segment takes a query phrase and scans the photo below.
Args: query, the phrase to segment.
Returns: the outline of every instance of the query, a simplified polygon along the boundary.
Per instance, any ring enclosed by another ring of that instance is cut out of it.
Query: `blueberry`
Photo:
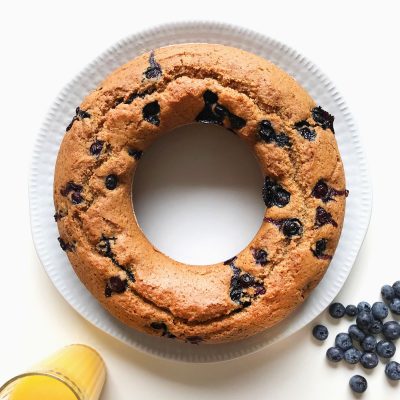
[[[327,350],[326,355],[329,361],[336,362],[337,362],[341,361],[344,357],[344,352],[340,349],[336,347],[332,347]]]
[[[385,319],[388,315],[388,307],[382,302],[375,302],[372,306],[371,310],[374,318],[381,320]]]
[[[355,392],[356,393],[362,393],[366,391],[368,386],[367,381],[363,376],[359,375],[355,375],[350,378],[349,383],[351,390]]]
[[[217,103],[218,99],[218,95],[209,90],[206,90],[203,95],[204,102],[211,105]]]
[[[110,190],[114,190],[117,187],[118,183],[118,178],[115,174],[111,174],[107,176],[105,180],[105,184],[106,188]]]
[[[143,153],[143,151],[138,150],[131,148],[128,149],[128,154],[136,160],[139,160],[141,157]]]
[[[82,197],[81,193],[77,192],[72,192],[71,197],[71,202],[76,205],[81,203],[83,201],[83,197]]]
[[[330,316],[336,319],[342,318],[345,314],[345,307],[340,303],[332,303],[329,307],[329,312]]]
[[[323,238],[317,241],[315,245],[315,249],[310,248],[314,256],[319,259],[330,259],[333,257],[325,253],[325,251],[327,247],[328,241],[327,239]]]
[[[389,321],[383,324],[382,332],[386,339],[393,340],[398,339],[400,336],[400,324],[396,321]]]
[[[250,286],[254,283],[254,279],[250,274],[246,273],[239,277],[239,285],[244,288],[246,288]]]
[[[96,156],[100,154],[103,148],[103,146],[104,142],[102,141],[96,140],[96,141],[92,143],[89,150],[91,155],[96,155]]]
[[[276,133],[270,121],[266,120],[262,120],[259,125],[259,130],[258,132],[261,139],[267,143],[271,143],[275,141],[276,139]]]
[[[168,330],[166,324],[163,322],[152,322],[150,325],[152,329],[159,330],[167,331]]]
[[[108,281],[108,285],[112,291],[117,293],[121,293],[125,291],[127,286],[127,280],[123,280],[118,276],[112,276]]]
[[[329,113],[323,109],[319,106],[312,109],[312,117],[317,124],[321,126],[324,130],[329,128],[333,133],[334,131],[333,123],[334,121],[334,116]]]
[[[400,315],[400,298],[395,297],[395,298],[392,299],[389,304],[389,307],[393,314]]]
[[[296,219],[297,218],[293,218],[291,219],[286,219],[283,223],[282,227],[282,231],[285,236],[289,238],[293,236],[300,235],[302,234],[303,230],[303,226],[300,220]]]
[[[327,224],[331,224],[332,226],[337,227],[338,225],[336,221],[332,219],[332,214],[327,211],[322,207],[318,206],[316,210],[315,225],[315,227],[319,227],[323,226]]]
[[[316,133],[314,129],[311,129],[310,124],[306,121],[300,121],[296,123],[295,124],[295,128],[301,136],[305,139],[309,141],[315,141],[316,137]]]
[[[359,314],[362,311],[369,311],[367,312],[371,311],[371,307],[369,303],[365,301],[361,301],[363,302],[358,303],[357,307],[358,311]]]
[[[373,321],[371,313],[367,311],[362,311],[357,315],[356,322],[357,325],[360,329],[368,331],[371,326]]]
[[[359,362],[362,355],[362,352],[359,350],[353,347],[344,352],[344,358],[347,363],[351,364],[355,364]]]
[[[268,255],[266,251],[262,249],[257,249],[253,251],[253,256],[255,260],[256,264],[258,264],[262,266],[264,266],[267,264],[268,260]]]
[[[322,341],[326,340],[329,334],[328,329],[323,325],[315,325],[312,331],[313,336],[318,340]]]
[[[364,338],[365,339],[361,342],[361,346],[363,350],[367,352],[371,352],[375,350],[377,343],[375,336],[369,335]]]
[[[379,360],[377,355],[374,353],[368,352],[364,352],[366,353],[363,353],[360,359],[360,362],[363,367],[367,369],[371,369],[375,368],[378,364]]]
[[[335,341],[335,346],[339,348],[344,351],[347,350],[353,346],[352,340],[348,333],[340,333],[336,336]]]
[[[392,300],[395,296],[395,292],[392,286],[388,285],[384,285],[383,287],[382,285],[381,292],[382,298],[387,301],[388,301]]]
[[[328,199],[329,197],[329,187],[323,180],[319,180],[316,184],[313,189],[312,194],[315,198],[322,199],[324,202],[325,200],[323,199]]]
[[[351,338],[358,341],[358,342],[362,342],[366,336],[366,335],[357,325],[353,324],[348,328],[348,332]]]
[[[149,66],[144,73],[145,77],[148,79],[157,78],[162,75],[162,70],[160,64],[157,63],[155,59],[154,52],[155,51],[151,51],[150,53],[149,60]]]
[[[158,126],[160,123],[159,115],[160,111],[160,107],[158,102],[157,101],[153,101],[153,102],[146,104],[143,108],[142,113],[144,120],[154,125]]]
[[[383,324],[380,320],[374,319],[372,319],[372,322],[370,327],[368,331],[372,334],[377,334],[382,332]]]
[[[394,290],[395,296],[400,297],[400,281],[396,281],[392,286]]]
[[[356,316],[358,311],[356,306],[354,305],[347,305],[345,311],[346,315],[351,316],[349,317],[353,317]]]
[[[280,208],[284,207],[289,203],[291,194],[287,191],[280,185],[275,181],[269,177],[265,177],[264,185],[262,192],[263,197],[266,207],[271,207],[276,206]]]
[[[399,363],[394,361],[390,361],[386,366],[385,369],[385,373],[387,377],[391,380],[400,380],[400,365]]]
[[[376,347],[376,351],[379,356],[383,358],[389,358],[393,357],[396,351],[396,347],[394,343],[391,341],[382,340],[378,342]]]

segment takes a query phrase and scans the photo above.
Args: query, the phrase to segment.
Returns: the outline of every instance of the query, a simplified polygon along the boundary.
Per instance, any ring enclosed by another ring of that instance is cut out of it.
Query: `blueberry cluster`
[[[360,363],[364,369],[373,369],[379,364],[379,358],[389,360],[395,355],[396,351],[395,341],[400,338],[400,324],[395,320],[385,321],[389,314],[389,310],[395,315],[400,315],[400,280],[391,285],[384,285],[380,291],[384,302],[375,302],[372,306],[366,301],[359,302],[357,306],[351,304],[346,307],[340,303],[332,303],[328,310],[331,317],[337,319],[347,316],[355,319],[355,324],[350,325],[347,332],[339,333],[335,338],[334,346],[329,348],[326,353],[327,359],[332,362],[339,362],[344,359],[346,363],[353,364]],[[386,364],[385,373],[389,380],[400,380],[400,364],[395,361],[390,361]],[[367,389],[367,382],[365,378],[359,375],[355,375],[350,380],[349,385],[354,392],[361,393]],[[318,340],[322,341],[327,339],[329,335],[328,329],[322,325],[316,325],[313,329],[312,334]]]

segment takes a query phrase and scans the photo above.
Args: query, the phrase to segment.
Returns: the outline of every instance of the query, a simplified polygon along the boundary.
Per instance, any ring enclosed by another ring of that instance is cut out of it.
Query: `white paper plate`
[[[357,256],[369,223],[372,203],[372,193],[367,171],[366,162],[360,141],[360,136],[356,129],[351,115],[344,101],[331,81],[321,73],[317,67],[301,55],[281,43],[246,29],[219,23],[196,22],[163,25],[134,35],[120,41],[101,55],[88,66],[64,88],[49,111],[36,143],[34,150],[30,180],[30,208],[33,239],[39,257],[48,275],[56,287],[73,308],[94,325],[130,346],[153,355],[188,362],[212,362],[232,359],[254,352],[291,335],[303,327],[324,310],[337,294],[343,285]],[[115,68],[142,53],[161,46],[188,42],[202,42],[226,44],[244,49],[269,59],[297,79],[318,103],[335,115],[335,132],[345,167],[348,187],[350,191],[342,236],[331,265],[322,281],[303,305],[285,321],[261,334],[234,344],[208,345],[195,346],[153,337],[138,332],[123,325],[104,310],[80,282],[72,269],[66,256],[54,243],[58,233],[53,217],[54,210],[52,194],[54,166],[59,146],[68,123],[76,107],[87,93]]]

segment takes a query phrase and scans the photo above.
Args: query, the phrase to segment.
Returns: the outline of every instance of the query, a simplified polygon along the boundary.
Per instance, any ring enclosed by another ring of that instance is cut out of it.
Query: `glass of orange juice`
[[[0,400],[98,400],[104,384],[106,371],[104,362],[99,354],[93,349],[88,346],[79,344],[75,344],[66,347],[42,361],[28,371],[11,379],[0,388]]]

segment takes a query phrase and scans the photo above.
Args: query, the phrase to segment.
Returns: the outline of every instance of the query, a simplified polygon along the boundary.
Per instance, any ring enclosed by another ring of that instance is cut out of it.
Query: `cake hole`
[[[233,133],[221,127],[212,125],[194,124],[178,128],[162,137],[143,153],[134,177],[132,199],[137,220],[148,240],[160,251],[179,262],[195,265],[213,264],[228,259],[237,254],[247,246],[261,226],[265,208],[261,193],[263,182],[263,177],[257,161],[247,145]]]

